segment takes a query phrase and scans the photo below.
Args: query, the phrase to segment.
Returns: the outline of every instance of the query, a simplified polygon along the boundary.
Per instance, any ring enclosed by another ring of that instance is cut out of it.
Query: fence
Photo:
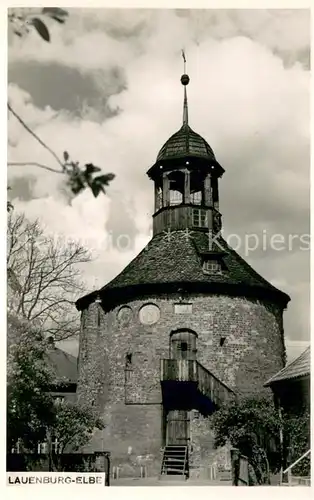
[[[238,449],[233,448],[230,452],[231,454],[231,462],[232,478],[232,482],[233,486],[249,486],[249,477],[248,458],[240,453]]]
[[[215,464],[213,464],[208,467],[208,478],[211,480],[216,480],[217,478],[217,465]]]

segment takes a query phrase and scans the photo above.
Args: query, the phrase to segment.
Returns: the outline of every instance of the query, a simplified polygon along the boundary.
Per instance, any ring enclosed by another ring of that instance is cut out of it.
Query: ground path
[[[179,487],[186,486],[232,486],[231,481],[227,481],[199,479],[177,480],[160,480],[156,477],[150,478],[121,478],[117,480],[111,480],[111,486],[137,486],[135,487],[144,486],[175,486]]]

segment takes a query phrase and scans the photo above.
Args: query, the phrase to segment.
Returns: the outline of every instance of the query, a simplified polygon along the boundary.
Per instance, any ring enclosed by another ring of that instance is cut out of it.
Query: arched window
[[[194,205],[202,205],[204,201],[203,199],[204,181],[204,175],[202,175],[199,171],[195,171],[191,173],[190,180],[190,202]]]
[[[156,210],[160,210],[158,209],[162,208],[162,189],[161,187],[157,187],[156,190]]]
[[[175,331],[171,333],[170,338],[170,359],[178,359],[195,360],[197,351],[196,344],[197,334],[191,330],[187,329],[181,329]]]
[[[171,172],[168,176],[169,180],[170,200],[170,205],[178,205],[182,203],[183,203],[184,183],[184,173],[180,171],[175,171],[177,172]]]

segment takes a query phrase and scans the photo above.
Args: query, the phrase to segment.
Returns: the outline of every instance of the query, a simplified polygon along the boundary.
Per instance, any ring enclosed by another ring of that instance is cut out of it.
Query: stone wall
[[[192,304],[192,312],[178,314],[174,312],[174,304],[179,303],[179,297],[152,297],[148,300],[135,300],[105,313],[100,304],[95,303],[82,313],[82,326],[80,340],[78,397],[91,405],[104,419],[106,427],[101,437],[96,434],[90,446],[98,450],[101,442],[105,449],[111,451],[114,463],[128,464],[138,462],[140,456],[154,455],[152,470],[160,466],[160,448],[163,444],[162,419],[162,398],[160,384],[160,359],[169,357],[170,332],[180,328],[189,328],[197,334],[197,360],[222,381],[242,395],[270,393],[262,387],[266,380],[283,367],[285,356],[283,338],[282,311],[273,306],[239,297],[210,295],[185,298],[185,302]],[[158,305],[161,317],[154,325],[143,325],[139,320],[139,311],[146,302]],[[122,306],[127,306],[126,314],[118,314]]]

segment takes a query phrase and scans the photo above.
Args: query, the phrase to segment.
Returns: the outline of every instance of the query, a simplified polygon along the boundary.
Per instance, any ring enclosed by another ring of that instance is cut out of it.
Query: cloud
[[[41,65],[33,61],[17,61],[11,63],[9,67],[9,81],[13,81],[21,88],[31,95],[33,100],[33,104],[38,108],[45,109],[48,105],[56,111],[68,110],[74,117],[82,118],[91,113],[94,118],[101,122],[106,118],[112,116],[113,112],[109,108],[107,104],[108,97],[113,94],[121,91],[125,85],[124,71],[119,67],[92,71],[88,73],[82,73],[76,68],[70,68],[62,64],[56,63],[46,64],[44,70]]]
[[[36,98],[14,84],[10,90],[14,104],[21,115],[60,156],[65,149],[80,163],[91,162],[117,174],[105,197],[94,199],[90,193],[83,193],[68,206],[62,191],[63,177],[30,167],[10,169],[9,176],[15,178],[34,177],[33,200],[23,201],[13,193],[15,205],[30,217],[40,216],[49,229],[85,240],[99,253],[97,259],[84,270],[89,290],[98,278],[96,289],[123,269],[150,238],[153,204],[153,186],[145,174],[165,141],[181,126],[183,92],[179,81],[182,70],[181,47],[185,45],[191,82],[188,88],[190,126],[209,142],[226,171],[220,183],[221,208],[226,234],[235,233],[244,238],[245,234],[266,232],[269,237],[274,234],[300,234],[309,232],[309,77],[304,59],[309,43],[309,17],[306,11],[146,11],[84,10],[71,12],[68,25],[52,27],[52,44],[44,44],[35,34],[22,42],[16,40],[9,53],[9,62],[16,67],[23,61],[21,71],[28,75],[28,81],[57,64],[60,79],[55,91],[71,83],[73,75],[82,75],[94,82],[98,92],[104,92],[109,113],[105,116],[91,97],[93,90],[75,88],[78,98],[78,113],[75,117],[64,108],[54,109],[51,103],[52,87],[47,91],[48,107],[44,107],[45,93],[42,88],[40,108],[34,104]],[[296,244],[292,249],[279,252],[268,247],[265,251],[260,245],[246,257],[256,270],[291,294],[292,300],[285,315],[285,330],[290,339],[308,338],[309,253]],[[53,159],[10,117],[9,132],[11,143],[8,156],[18,162],[26,158],[53,165]],[[120,234],[128,235],[131,246],[126,250],[118,249],[117,240]],[[114,76],[114,68],[121,72],[121,79]],[[27,86],[36,92],[34,81]],[[238,252],[245,256],[245,248],[241,247]],[[111,248],[106,243],[111,238]]]
[[[288,339],[286,339],[287,357],[287,362],[289,363],[291,362],[302,354],[310,344],[309,341],[296,341]]]

